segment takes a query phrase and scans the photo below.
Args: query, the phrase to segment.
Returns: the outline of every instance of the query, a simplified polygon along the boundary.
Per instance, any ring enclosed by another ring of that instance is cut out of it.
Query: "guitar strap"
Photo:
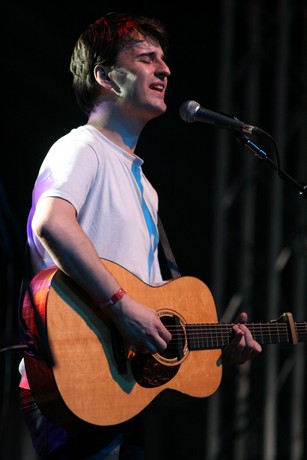
[[[161,246],[163,250],[172,278],[179,278],[181,275],[176,261],[167,236],[159,214],[158,215],[158,227],[159,235]]]

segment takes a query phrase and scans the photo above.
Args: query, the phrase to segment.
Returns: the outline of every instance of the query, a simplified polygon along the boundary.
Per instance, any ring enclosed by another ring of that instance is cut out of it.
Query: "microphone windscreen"
[[[191,100],[190,101],[186,101],[181,104],[179,112],[181,118],[186,122],[195,122],[194,116],[200,106],[200,104],[195,101]]]

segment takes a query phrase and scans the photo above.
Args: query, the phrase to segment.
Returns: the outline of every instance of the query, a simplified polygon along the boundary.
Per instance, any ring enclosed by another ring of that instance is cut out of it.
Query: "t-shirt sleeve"
[[[40,200],[46,197],[59,197],[68,201],[74,206],[77,212],[79,212],[86,198],[92,183],[95,179],[98,164],[96,152],[91,145],[77,141],[71,141],[67,142],[62,139],[53,145],[43,162],[38,175],[35,186],[35,195],[34,200],[36,203]]]

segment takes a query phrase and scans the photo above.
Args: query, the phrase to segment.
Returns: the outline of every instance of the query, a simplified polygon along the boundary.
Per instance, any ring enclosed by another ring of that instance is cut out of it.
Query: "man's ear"
[[[110,68],[106,66],[100,65],[96,65],[94,69],[94,75],[97,82],[103,86],[110,86],[111,79],[108,74],[110,72]]]

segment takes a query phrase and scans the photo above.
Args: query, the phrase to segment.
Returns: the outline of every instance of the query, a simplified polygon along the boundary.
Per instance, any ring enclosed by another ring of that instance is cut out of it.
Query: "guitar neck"
[[[255,340],[262,344],[275,344],[288,343],[293,344],[299,342],[303,342],[307,341],[307,322],[293,323],[292,326],[293,326],[292,331],[287,322],[257,323],[246,324],[247,327],[251,332]],[[234,323],[221,323],[219,324],[192,324],[186,325],[186,330],[189,350],[218,349],[228,345],[233,335],[233,329]]]

